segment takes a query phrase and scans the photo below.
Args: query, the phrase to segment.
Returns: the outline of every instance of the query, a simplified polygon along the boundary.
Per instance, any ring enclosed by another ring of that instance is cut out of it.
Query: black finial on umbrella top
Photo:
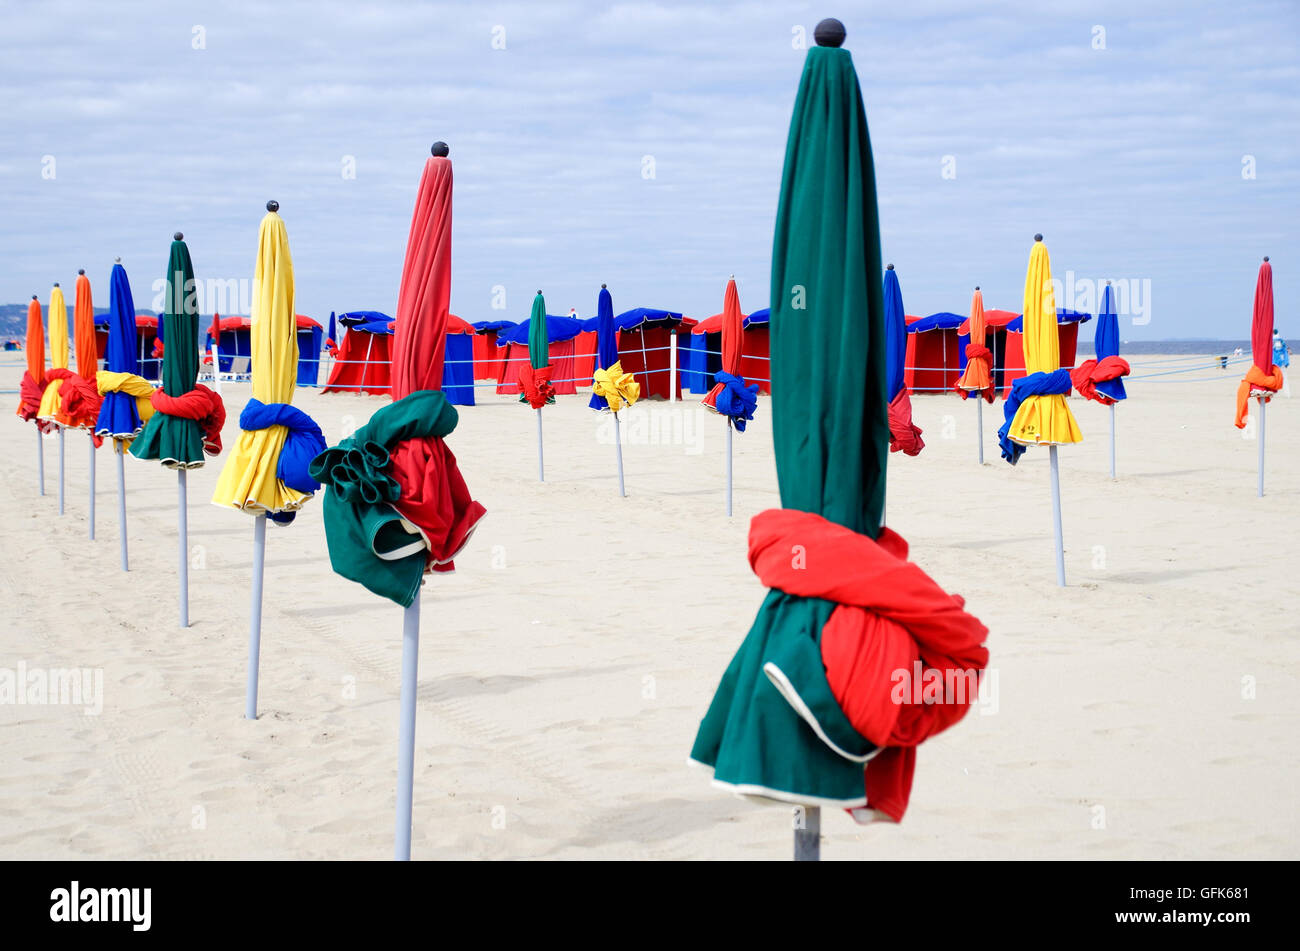
[[[1036,233],[1034,236],[1034,242],[1041,242],[1043,239],[1043,235],[1040,233]]]
[[[280,208],[278,201],[273,200],[269,200],[266,204],[266,208],[268,212],[278,212],[279,206]]]
[[[431,147],[431,154],[435,157],[449,157],[449,146],[444,142],[440,140],[434,143]]]
[[[79,276],[85,274],[85,270],[83,269],[79,269],[78,272]]]
[[[182,241],[184,236],[182,232],[178,231],[174,233],[173,238],[176,241]]]
[[[891,263],[887,265],[887,270],[894,270],[894,265]]]
[[[540,289],[536,292],[538,296],[541,296],[542,294],[542,290]]]
[[[814,29],[814,36],[817,46],[837,48],[843,44],[846,36],[846,31],[842,22],[834,18],[826,18],[819,22]]]
[[[56,288],[60,287],[60,286],[59,282],[54,282],[52,287]]]
[[[1106,282],[1106,286],[1110,286],[1112,285],[1112,281],[1111,280],[1107,280]]]
[[[607,285],[603,283],[602,284],[601,286],[602,290],[607,289]]]
[[[120,264],[121,260],[120,256],[116,257],[115,258],[115,264]]]
[[[1262,258],[1265,263],[1269,262],[1269,256],[1266,255]]]
[[[38,300],[38,296],[37,294],[33,294],[32,296],[32,300]]]
[[[980,286],[977,285],[975,288],[975,291],[980,291]]]

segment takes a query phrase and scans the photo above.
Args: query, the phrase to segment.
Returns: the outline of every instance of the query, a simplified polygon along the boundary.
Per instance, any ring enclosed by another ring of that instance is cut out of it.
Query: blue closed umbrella
[[[903,388],[907,340],[905,315],[900,286],[894,267],[891,263],[886,270],[883,285],[886,362],[886,401],[892,401]]]
[[[597,352],[596,356],[598,369],[610,369],[619,359],[617,333],[612,307],[612,296],[603,284],[598,299],[597,315],[594,319],[594,328],[597,334]],[[589,402],[590,409],[601,411],[610,409],[606,399],[593,393]]]
[[[1104,289],[1094,341],[1096,359],[1100,361],[1107,357],[1118,356],[1120,343],[1118,318],[1115,312],[1113,293],[1111,285],[1107,284]],[[1126,392],[1122,378],[1100,381],[1095,384],[1096,391],[1113,400],[1117,401],[1126,399]]]

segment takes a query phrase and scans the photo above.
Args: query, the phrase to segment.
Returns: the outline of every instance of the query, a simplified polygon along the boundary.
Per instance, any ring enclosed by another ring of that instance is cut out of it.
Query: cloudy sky
[[[1300,9],[1296,0],[1074,2],[744,3],[562,2],[425,4],[369,2],[0,2],[0,302],[21,302],[86,268],[104,305],[112,258],[121,255],[142,307],[165,270],[170,233],[184,230],[201,281],[251,279],[258,223],[268,197],[280,201],[294,255],[300,311],[325,319],[331,309],[393,309],[416,184],[431,141],[446,139],[456,168],[453,310],[467,319],[526,318],[533,290],[544,289],[550,313],[593,312],[599,283],[609,283],[617,310],[650,305],[706,316],[720,309],[726,277],[735,273],[746,311],[767,305],[773,219],[790,112],[812,27],[824,15],[842,18],[866,98],[880,193],[884,256],[898,267],[908,312],[967,311],[972,286],[982,284],[987,306],[1018,310],[1032,233],[1044,232],[1057,278],[1073,272],[1076,295],[1109,278],[1130,282],[1147,310],[1123,321],[1126,338],[1245,337],[1257,266],[1264,253],[1273,257],[1279,326],[1300,338]]]

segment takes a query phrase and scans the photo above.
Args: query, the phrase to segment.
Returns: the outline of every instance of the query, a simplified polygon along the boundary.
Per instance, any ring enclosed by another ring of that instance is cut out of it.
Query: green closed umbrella
[[[549,364],[549,337],[544,298],[540,289],[534,299],[529,320],[528,341],[529,361],[527,367],[521,367],[519,376],[521,388],[520,402],[526,402],[537,411],[539,481],[544,481],[544,469],[542,427],[542,406],[554,403],[554,389],[550,382],[552,371]]]
[[[187,470],[204,466],[204,453],[215,455],[221,450],[220,431],[225,418],[224,404],[216,393],[197,383],[199,314],[193,265],[181,232],[176,232],[170,248],[163,327],[164,350],[161,388],[153,394],[154,412],[129,448],[132,456],[142,460],[156,460],[178,472],[179,598],[181,628],[189,627],[188,580]]]
[[[817,26],[817,46],[809,50],[791,121],[775,228],[771,281],[772,387],[773,440],[782,507],[812,513],[874,539],[880,531],[889,436],[886,391],[886,355],[877,197],[865,111],[851,55],[840,47],[844,27],[831,19]],[[770,590],[744,642],[726,670],[696,738],[691,759],[713,769],[716,784],[742,794],[809,806],[805,829],[796,835],[796,858],[816,856],[820,805],[853,805],[863,801],[863,759],[875,752],[842,713],[824,676],[817,638],[836,604],[825,600],[797,597]],[[809,674],[800,691],[827,735],[821,737],[772,684],[764,669],[769,661]]]

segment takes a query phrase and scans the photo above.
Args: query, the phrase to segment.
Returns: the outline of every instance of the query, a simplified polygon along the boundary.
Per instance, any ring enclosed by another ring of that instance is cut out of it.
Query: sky
[[[813,28],[824,15],[842,19],[864,94],[876,168],[884,260],[896,264],[908,313],[968,312],[973,286],[981,285],[986,307],[1019,311],[1032,234],[1042,232],[1068,305],[1089,303],[1106,279],[1122,282],[1130,299],[1120,320],[1124,339],[1245,338],[1261,256],[1273,259],[1278,327],[1300,337],[1300,10],[1297,0],[1075,2],[743,3],[564,2],[419,4],[407,2],[0,2],[0,303],[20,303],[85,269],[103,306],[113,259],[121,256],[140,308],[151,306],[174,230],[184,231],[207,302],[233,314],[251,286],[259,220],[273,197],[289,229],[300,312],[325,320],[331,310],[394,310],[415,191],[432,141],[447,141],[455,170],[452,310],[467,320],[526,319],[535,290],[545,291],[548,313],[594,314],[599,284],[608,283],[617,312],[643,305],[705,317],[721,309],[727,277],[735,275],[745,312],[768,305],[772,231],[791,109]]]

